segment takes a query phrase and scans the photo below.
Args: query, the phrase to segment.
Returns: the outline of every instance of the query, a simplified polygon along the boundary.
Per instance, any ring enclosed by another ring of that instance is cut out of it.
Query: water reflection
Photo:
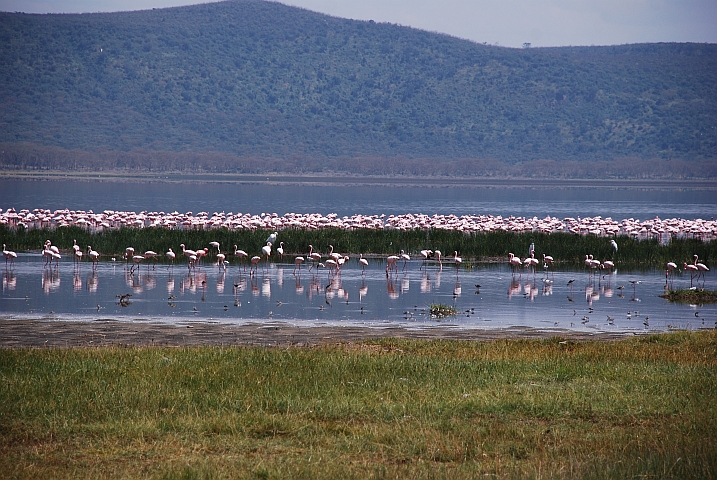
[[[44,267],[38,256],[24,255],[16,260],[15,266],[3,271],[0,315],[46,314],[50,312],[74,319],[86,314],[88,305],[99,305],[104,316],[145,316],[172,322],[189,317],[235,322],[262,321],[269,319],[294,322],[375,325],[410,322],[414,327],[434,322],[425,312],[430,304],[450,304],[463,313],[453,318],[443,319],[441,323],[458,327],[499,328],[513,326],[580,328],[623,330],[664,330],[670,328],[703,328],[702,322],[713,328],[717,315],[714,305],[700,306],[700,319],[694,317],[695,307],[667,302],[657,296],[664,291],[665,272],[614,272],[602,275],[583,271],[554,271],[539,273],[522,269],[513,273],[507,264],[476,266],[470,269],[442,270],[440,264],[419,265],[419,260],[408,262],[406,269],[386,271],[384,262],[373,260],[365,270],[357,259],[348,260],[340,269],[318,267],[294,271],[294,259],[287,258],[284,264],[270,264],[253,274],[247,274],[237,262],[225,269],[208,265],[176,271],[172,268],[136,268],[107,262],[92,266],[70,262]],[[676,287],[688,288],[690,277],[677,273],[673,280]],[[635,310],[644,311],[649,325],[634,321]],[[707,272],[705,280],[707,286],[715,282],[715,272]],[[471,295],[463,295],[465,285],[477,286]],[[41,277],[41,290],[37,286],[37,274]],[[623,313],[627,311],[633,312],[629,320]],[[155,288],[161,282],[166,288]],[[26,298],[28,302],[13,301]]]

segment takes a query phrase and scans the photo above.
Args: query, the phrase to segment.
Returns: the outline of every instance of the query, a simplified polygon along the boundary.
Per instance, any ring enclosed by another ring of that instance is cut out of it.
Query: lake
[[[3,268],[0,314],[3,318],[93,319],[102,318],[179,323],[196,320],[232,323],[283,321],[299,325],[356,325],[380,328],[397,325],[415,329],[437,324],[463,328],[504,328],[515,326],[596,331],[663,331],[675,328],[694,329],[715,327],[717,312],[714,305],[690,305],[670,303],[659,297],[665,285],[664,271],[619,272],[602,277],[580,270],[555,271],[546,277],[543,271],[512,274],[507,264],[477,264],[470,268],[456,269],[452,264],[423,266],[417,259],[387,276],[384,259],[372,259],[364,274],[353,257],[337,276],[320,269],[309,272],[306,266],[295,276],[292,259],[271,263],[250,276],[239,264],[231,264],[226,271],[210,264],[190,271],[185,264],[144,266],[132,272],[121,262],[101,262],[96,270],[90,264],[74,265],[68,255],[57,267],[43,267],[39,254],[21,253],[13,268]],[[199,211],[302,213],[373,214],[479,214],[527,216],[642,218],[713,218],[717,210],[717,196],[713,187],[622,185],[592,185],[540,186],[540,182],[496,185],[389,184],[338,183],[320,178],[307,184],[267,181],[222,182],[39,180],[1,178],[0,183],[0,207],[98,210]],[[432,318],[427,310],[432,303],[453,306],[459,314],[443,319]],[[690,278],[688,274],[675,278],[675,287],[689,288]],[[714,290],[714,268],[701,283]],[[125,303],[116,296],[130,293]]]
[[[394,178],[391,184],[379,184],[353,179],[315,178],[309,183],[292,183],[290,178],[280,177],[267,180],[255,178],[238,181],[210,182],[149,181],[47,180],[0,178],[0,208],[88,210],[210,212],[275,213],[282,215],[288,212],[348,215],[359,214],[403,214],[408,213],[469,215],[482,214],[529,217],[572,217],[653,218],[709,219],[717,215],[717,184],[708,182],[698,184],[661,182],[655,184],[596,181],[592,182],[561,182],[527,181],[515,182],[495,181],[495,185],[455,183],[435,180],[424,184],[405,184]]]

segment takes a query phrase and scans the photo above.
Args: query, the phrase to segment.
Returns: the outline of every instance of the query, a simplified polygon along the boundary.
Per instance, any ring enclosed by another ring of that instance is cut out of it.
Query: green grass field
[[[481,342],[385,340],[309,348],[204,347],[183,348],[16,349],[0,351],[0,476],[7,478],[367,478],[716,478],[717,466],[717,331],[681,332],[610,342],[565,342],[560,339]]]

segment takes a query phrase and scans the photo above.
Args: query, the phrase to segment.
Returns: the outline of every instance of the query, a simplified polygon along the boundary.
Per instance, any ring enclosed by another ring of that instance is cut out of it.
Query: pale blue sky
[[[286,0],[280,2],[339,17],[389,22],[502,46],[519,47],[526,41],[535,46],[595,45],[653,42],[702,42],[717,43],[717,0]],[[135,10],[203,3],[196,0],[0,0],[0,11],[21,11],[29,13],[82,13],[86,12]]]

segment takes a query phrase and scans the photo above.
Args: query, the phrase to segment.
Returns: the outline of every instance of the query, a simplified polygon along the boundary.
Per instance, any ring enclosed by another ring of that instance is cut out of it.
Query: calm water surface
[[[423,328],[438,324],[460,328],[503,328],[519,326],[547,329],[624,332],[664,331],[675,328],[686,329],[715,328],[717,309],[716,305],[691,305],[671,303],[657,296],[665,289],[664,272],[620,272],[604,277],[592,276],[586,271],[558,271],[545,277],[543,272],[512,274],[507,264],[492,264],[457,270],[452,264],[423,266],[419,260],[412,260],[387,277],[384,260],[372,260],[364,274],[356,259],[351,259],[337,276],[321,268],[309,272],[306,266],[295,275],[293,263],[271,263],[250,276],[239,264],[230,265],[226,271],[210,264],[191,271],[184,265],[144,265],[133,271],[120,262],[102,262],[95,270],[88,262],[76,267],[71,260],[61,261],[58,267],[43,267],[40,254],[20,254],[13,268],[2,268],[2,294],[0,298],[0,317],[81,320],[107,318],[180,324],[190,321],[203,321],[237,324],[252,322],[282,321],[301,326],[327,325]],[[432,319],[428,311],[430,304],[453,305],[459,313],[454,318]],[[689,287],[690,277],[676,277],[674,288]],[[715,274],[710,271],[704,281],[707,288],[714,288]],[[120,302],[118,295],[131,294],[127,302]]]
[[[2,268],[2,295],[0,299],[0,316],[7,318],[36,317],[79,319],[106,318],[177,323],[196,320],[236,323],[263,321],[284,321],[305,325],[405,326],[419,328],[438,323],[426,313],[430,303],[453,305],[461,313],[439,323],[459,328],[500,328],[514,326],[609,331],[715,328],[716,307],[673,304],[657,297],[664,290],[664,272],[620,272],[603,280],[592,278],[584,271],[557,271],[550,284],[544,283],[542,274],[513,276],[506,265],[487,265],[458,271],[452,266],[422,268],[419,261],[413,261],[403,270],[386,278],[385,261],[373,260],[364,276],[353,258],[338,277],[331,278],[325,270],[293,276],[291,263],[275,263],[251,277],[235,264],[225,272],[212,265],[190,273],[186,266],[146,268],[130,273],[122,263],[102,262],[95,271],[86,263],[76,268],[68,257],[55,268],[43,268],[40,255],[21,254],[13,268]],[[0,208],[154,211],[271,213],[372,214],[477,214],[554,217],[601,216],[615,218],[713,218],[717,213],[717,196],[714,189],[620,188],[604,185],[559,188],[534,185],[516,187],[458,186],[283,185],[248,183],[210,183],[128,182],[73,180],[23,180],[0,178]],[[675,287],[689,287],[689,277],[677,277]],[[132,293],[128,305],[119,304],[117,295]],[[706,287],[715,289],[714,271],[706,277]],[[633,289],[630,280],[642,282]]]
[[[258,214],[266,212],[282,215],[288,212],[348,215],[359,214],[402,214],[409,213],[470,215],[479,214],[532,217],[554,216],[558,218],[588,216],[646,219],[658,216],[662,218],[709,219],[717,215],[717,191],[713,188],[663,188],[611,187],[609,183],[597,183],[593,186],[557,188],[541,186],[540,181],[520,187],[452,186],[394,186],[317,184],[307,185],[287,185],[244,183],[212,183],[130,182],[73,180],[33,180],[0,178],[0,208],[32,209],[36,208],[104,211],[109,210],[131,211],[228,212]]]

